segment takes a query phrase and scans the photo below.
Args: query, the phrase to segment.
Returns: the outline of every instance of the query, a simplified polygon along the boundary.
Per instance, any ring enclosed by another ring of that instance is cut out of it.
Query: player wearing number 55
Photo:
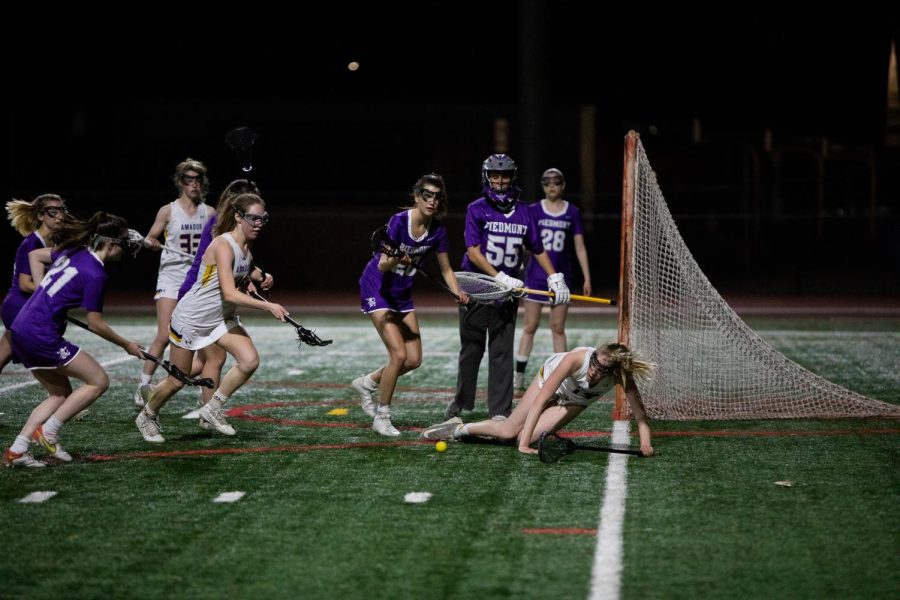
[[[553,354],[546,360],[510,417],[504,421],[488,420],[475,423],[465,424],[457,417],[428,428],[421,435],[427,440],[456,440],[466,436],[479,436],[507,440],[518,439],[519,452],[534,454],[538,451],[531,446],[546,432],[556,432],[565,426],[616,384],[622,386],[638,425],[641,451],[644,456],[652,455],[651,435],[640,393],[634,379],[647,379],[655,366],[624,345],[617,343],[609,343],[596,347],[579,347],[567,352]]]
[[[177,302],[179,289],[192,263],[192,257],[187,257],[183,254],[195,255],[205,223],[215,214],[212,208],[203,201],[209,189],[206,165],[189,157],[177,165],[173,178],[174,184],[179,193],[178,198],[160,208],[145,240],[145,247],[161,251],[158,278],[155,295],[157,318],[157,333],[148,350],[151,355],[162,356],[168,344],[168,329],[171,316]],[[135,405],[143,406],[149,394],[151,380],[157,364],[149,360],[144,363],[139,384],[134,393]],[[163,244],[157,238],[164,233]],[[175,250],[179,253],[166,250]]]
[[[32,457],[28,446],[33,441],[40,444],[55,459],[67,462],[73,459],[59,444],[59,432],[63,425],[75,415],[89,406],[106,391],[109,385],[108,375],[92,356],[64,338],[67,311],[82,306],[87,312],[87,321],[91,330],[136,357],[142,357],[141,349],[136,342],[127,340],[118,335],[102,318],[103,301],[107,278],[105,262],[121,260],[128,238],[128,224],[120,217],[98,211],[88,222],[72,221],[61,224],[56,232],[58,247],[37,249],[28,254],[32,277],[38,287],[22,308],[12,324],[11,333],[13,360],[29,369],[49,396],[34,409],[11,447],[4,452],[3,463],[9,467],[43,467],[47,464]],[[75,377],[85,383],[73,391],[69,377]],[[45,266],[52,263],[51,269],[45,273]]]
[[[462,263],[462,270],[492,276],[509,290],[524,288],[520,275],[523,247],[532,252],[533,257],[548,275],[547,284],[555,305],[569,302],[570,293],[562,274],[557,273],[544,250],[533,215],[519,198],[520,191],[517,185],[517,168],[515,162],[506,154],[493,154],[483,162],[481,171],[483,196],[467,205],[465,239],[467,251]],[[510,413],[513,390],[513,348],[518,299],[511,297],[492,305],[477,304],[459,312],[461,347],[456,395],[445,412],[448,418],[457,416],[461,410],[473,410],[479,368],[487,341],[489,353],[488,402],[489,416],[502,419]]]
[[[368,315],[389,353],[388,363],[369,373],[358,377],[351,384],[360,396],[362,410],[373,419],[373,430],[384,436],[399,436],[400,432],[391,423],[391,401],[399,376],[419,367],[423,358],[420,330],[412,297],[412,291],[417,269],[428,255],[434,252],[445,283],[461,304],[465,304],[469,299],[460,291],[447,254],[448,245],[446,229],[441,221],[448,211],[447,190],[442,176],[432,173],[424,175],[417,180],[412,189],[412,205],[391,217],[387,225],[383,240],[390,248],[378,246],[359,279],[361,311]]]

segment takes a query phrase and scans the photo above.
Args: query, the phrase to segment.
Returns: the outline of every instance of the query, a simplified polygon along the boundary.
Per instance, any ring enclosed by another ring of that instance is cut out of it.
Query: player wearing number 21
[[[156,356],[162,356],[168,344],[168,329],[171,316],[177,303],[179,289],[191,265],[191,259],[165,249],[169,248],[190,254],[196,253],[205,223],[215,214],[211,207],[203,202],[209,188],[206,165],[189,157],[177,165],[173,180],[180,197],[161,207],[145,240],[145,245],[154,250],[161,250],[158,278],[155,295],[157,318],[157,333],[147,352]],[[144,405],[149,394],[150,383],[157,364],[149,360],[144,363],[139,384],[134,393],[134,403],[139,406]],[[162,245],[158,237],[164,234]]]
[[[555,305],[569,302],[570,294],[563,275],[557,272],[546,254],[533,216],[524,202],[519,199],[520,190],[517,186],[517,168],[515,162],[506,154],[493,154],[482,163],[483,196],[467,205],[465,239],[467,251],[461,270],[487,274],[511,290],[523,288],[523,282],[519,278],[523,247],[529,251],[548,276],[546,281]],[[456,395],[445,412],[448,418],[457,416],[461,410],[473,410],[478,372],[487,341],[489,354],[488,409],[490,417],[501,419],[510,414],[513,390],[513,348],[518,301],[515,297],[497,304],[477,304],[459,312],[461,345]]]
[[[107,278],[105,263],[122,259],[129,227],[124,219],[98,211],[88,222],[72,221],[61,224],[55,233],[59,245],[54,249],[44,248],[33,250],[29,255],[32,278],[38,287],[25,304],[12,324],[11,333],[13,360],[28,368],[45,389],[49,396],[34,409],[11,447],[4,452],[3,463],[9,467],[45,467],[46,463],[33,458],[29,451],[29,443],[40,443],[54,459],[67,462],[73,459],[59,444],[59,433],[63,425],[75,415],[88,407],[107,390],[109,383],[108,375],[92,356],[64,338],[67,312],[71,309],[82,307],[87,311],[87,321],[92,331],[136,357],[142,357],[141,349],[136,342],[127,340],[118,335],[102,318],[104,295]],[[73,391],[69,377],[74,377],[85,383]],[[44,274],[46,265],[52,263],[51,269]]]

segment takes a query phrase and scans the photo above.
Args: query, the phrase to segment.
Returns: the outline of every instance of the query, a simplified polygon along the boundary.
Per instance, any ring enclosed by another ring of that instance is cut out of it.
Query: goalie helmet
[[[483,195],[502,212],[509,212],[518,198],[520,190],[517,186],[517,167],[512,158],[505,154],[492,154],[483,162],[482,169]],[[510,180],[508,186],[504,189],[494,189],[489,180],[489,173],[508,173]]]

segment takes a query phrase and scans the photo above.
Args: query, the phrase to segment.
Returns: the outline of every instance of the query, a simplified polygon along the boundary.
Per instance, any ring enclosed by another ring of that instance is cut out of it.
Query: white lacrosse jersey
[[[169,219],[164,231],[163,247],[175,249],[190,254],[195,254],[204,227],[212,211],[211,206],[201,202],[193,216],[189,216],[180,206],[177,200],[171,203]],[[180,276],[179,287],[191,265],[191,259],[175,253],[162,250],[160,258],[160,272],[177,272]]]
[[[564,379],[561,385],[556,391],[555,396],[558,404],[562,406],[569,405],[575,405],[587,407],[598,399],[615,385],[615,380],[612,374],[602,378],[595,386],[591,387],[588,378],[588,372],[591,355],[597,350],[592,347],[578,347],[572,350],[586,350],[583,361],[576,373]],[[558,366],[567,352],[552,354],[542,366],[539,372],[538,379],[539,388],[543,388],[544,383]]]
[[[241,324],[236,316],[237,306],[223,298],[213,252],[210,265],[205,260],[201,261],[197,279],[192,287],[178,303],[172,315],[169,334],[170,341],[180,347],[195,350],[205,347],[213,343],[228,331]],[[234,254],[232,273],[236,283],[250,273],[252,256],[249,251],[244,254],[229,232],[217,237],[230,245]]]

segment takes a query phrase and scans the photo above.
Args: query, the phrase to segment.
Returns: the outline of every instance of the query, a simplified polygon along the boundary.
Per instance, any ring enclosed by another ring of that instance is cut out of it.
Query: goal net
[[[780,354],[744,323],[712,286],[692,256],[672,218],[638,135],[630,131],[626,138],[623,204],[619,323],[619,339],[658,365],[651,381],[638,384],[649,417],[668,420],[687,420],[862,417],[873,416],[900,416],[900,406],[871,399],[827,381]],[[616,405],[616,418],[627,415],[627,403],[619,390]]]

